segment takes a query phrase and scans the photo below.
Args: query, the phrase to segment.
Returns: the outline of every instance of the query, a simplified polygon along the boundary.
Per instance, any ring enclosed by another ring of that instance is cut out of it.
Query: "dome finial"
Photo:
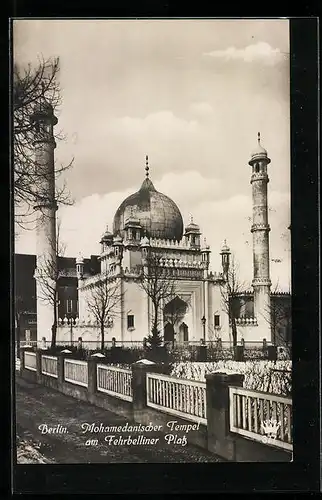
[[[190,223],[193,223],[193,216],[194,215],[190,214]]]
[[[146,172],[146,176],[148,179],[149,175],[149,168],[148,159],[148,155],[146,155],[146,164],[145,168]]]
[[[260,132],[258,132],[258,142],[260,145]]]

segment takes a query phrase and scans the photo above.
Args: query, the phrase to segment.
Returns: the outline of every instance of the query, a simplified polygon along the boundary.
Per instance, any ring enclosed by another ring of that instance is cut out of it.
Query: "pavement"
[[[138,425],[109,411],[81,401],[45,387],[23,380],[17,373],[16,380],[16,427],[18,438],[17,443],[20,448],[27,445],[28,449],[38,450],[32,455],[31,461],[46,463],[66,464],[83,463],[165,463],[218,462],[223,461],[214,455],[189,443],[189,432],[187,436],[187,445],[167,443],[162,432],[130,432],[118,433],[114,432],[96,433],[83,433],[81,425],[87,423],[106,426],[119,425]],[[124,438],[130,435],[133,440],[140,435],[151,438],[160,438],[156,444],[110,444],[104,440],[105,436],[115,434]],[[43,424],[47,424],[47,428],[57,429],[61,432],[42,433],[38,427]],[[18,456],[18,463],[27,463],[22,457],[25,453],[21,452]]]

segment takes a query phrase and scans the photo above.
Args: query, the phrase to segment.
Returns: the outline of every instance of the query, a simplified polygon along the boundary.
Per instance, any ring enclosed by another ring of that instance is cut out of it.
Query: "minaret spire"
[[[149,166],[148,159],[148,155],[146,155],[145,159],[145,163],[146,167],[145,165],[146,176],[148,179],[149,175]]]

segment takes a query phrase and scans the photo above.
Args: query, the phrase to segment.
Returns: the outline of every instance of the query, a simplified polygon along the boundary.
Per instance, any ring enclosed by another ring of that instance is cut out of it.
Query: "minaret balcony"
[[[256,172],[251,175],[251,179],[250,183],[252,183],[256,181],[265,181],[267,184],[269,181],[268,174],[264,172]]]
[[[252,233],[258,231],[270,231],[271,229],[269,225],[270,224],[265,224],[255,223],[257,224],[252,224],[251,229],[251,231]]]
[[[253,278],[252,283],[253,286],[262,286],[260,285],[267,286],[271,286],[272,283],[271,282],[270,278],[260,277],[256,277],[258,278]]]

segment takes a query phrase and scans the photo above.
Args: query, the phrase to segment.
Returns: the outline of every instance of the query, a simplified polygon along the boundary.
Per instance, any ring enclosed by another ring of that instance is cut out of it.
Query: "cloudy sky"
[[[14,58],[20,64],[34,63],[41,54],[45,57],[59,56],[61,65],[60,78],[63,104],[58,113],[59,126],[67,136],[56,148],[56,161],[68,163],[74,156],[74,166],[66,178],[75,202],[74,207],[60,207],[59,214],[62,221],[62,238],[67,246],[66,255],[74,256],[81,251],[85,256],[100,252],[99,239],[107,224],[111,227],[115,211],[124,198],[138,189],[144,178],[145,154],[149,155],[150,177],[157,189],[175,200],[187,224],[192,213],[212,249],[212,270],[220,270],[220,247],[225,237],[239,263],[243,279],[250,281],[252,277],[251,192],[249,158],[257,143],[257,131],[261,132],[262,143],[272,161],[269,167],[269,208],[271,267],[272,281],[287,290],[290,280],[290,236],[287,228],[290,222],[290,106],[289,83],[289,27],[286,20],[18,20],[14,22]],[[16,244],[16,253],[35,253],[35,233],[28,231],[20,234]]]

